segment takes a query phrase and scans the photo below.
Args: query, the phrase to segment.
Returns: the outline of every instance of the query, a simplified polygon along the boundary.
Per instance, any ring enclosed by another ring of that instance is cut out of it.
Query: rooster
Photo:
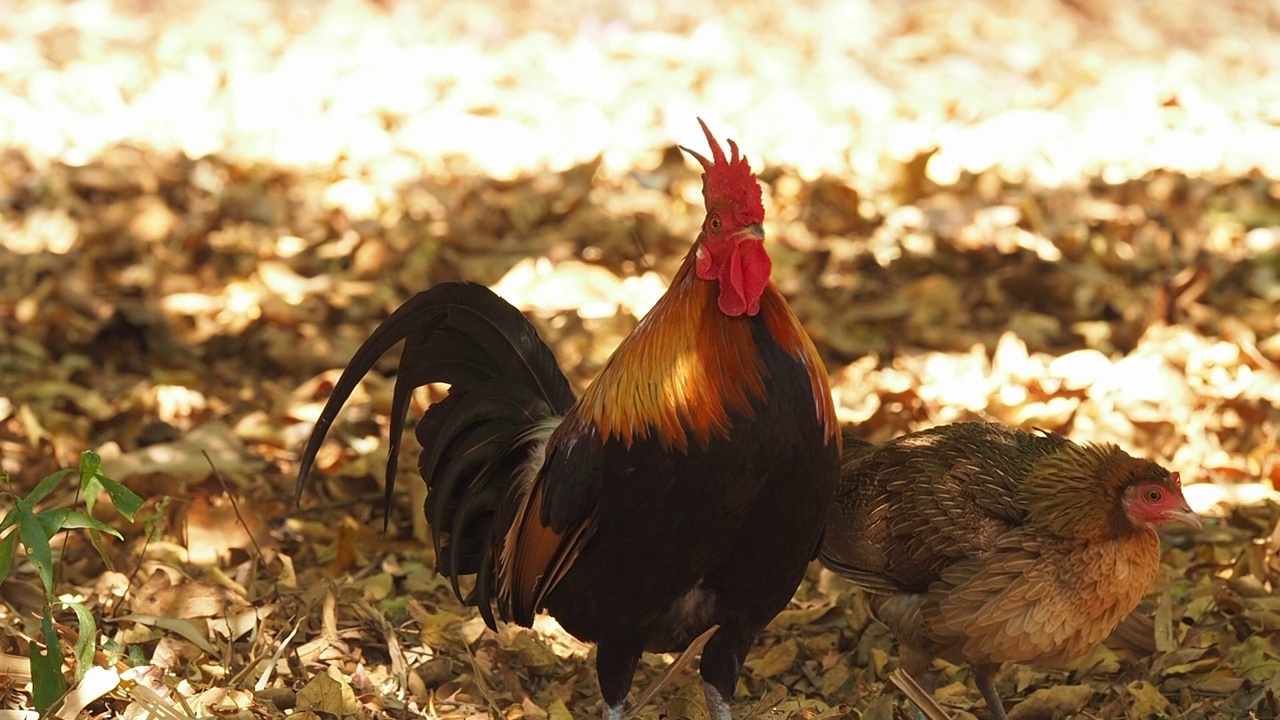
[[[996,424],[962,423],[915,432],[877,447],[846,433],[842,475],[820,552],[821,563],[867,591],[875,614],[898,638],[901,667],[918,678],[936,657],[973,666],[977,685],[995,719],[1007,717],[992,681],[1005,662],[1058,665],[1082,656],[1104,639],[1137,605],[1157,575],[1160,559],[1157,526],[1174,520],[1201,526],[1184,498],[1178,474],[1132,456],[1111,444],[1078,444],[1050,432],[1032,434]]]
[[[701,119],[712,158],[682,147],[702,165],[706,215],[699,235],[665,293],[620,346],[582,396],[577,399],[551,351],[523,315],[482,285],[445,282],[418,294],[392,313],[359,348],[334,387],[303,452],[297,484],[299,498],[326,432],[357,383],[392,345],[405,340],[393,394],[385,501],[390,505],[400,438],[412,390],[426,383],[450,383],[448,396],[428,408],[416,431],[422,449],[418,470],[428,486],[426,505],[439,570],[463,601],[477,607],[491,629],[498,619],[527,627],[545,609],[572,635],[597,645],[596,668],[607,720],[619,720],[642,652],[678,652],[716,625],[701,653],[700,672],[709,713],[716,720],[730,720],[729,705],[740,669],[756,634],[788,603],[815,552],[838,477],[841,441],[824,366],[797,318],[770,279],[771,261],[764,247],[762,189],[732,139],[728,158]],[[457,579],[474,574],[474,588],[464,599]]]

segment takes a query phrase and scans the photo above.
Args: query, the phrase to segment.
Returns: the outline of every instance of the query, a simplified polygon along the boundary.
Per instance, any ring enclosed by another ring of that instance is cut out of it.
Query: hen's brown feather
[[[821,562],[870,592],[875,613],[898,637],[907,671],[921,672],[933,656],[974,665],[987,680],[1003,662],[1056,665],[1080,656],[1104,639],[1139,602],[1159,570],[1159,541],[1153,527],[1130,520],[1122,503],[1128,488],[1145,483],[1161,484],[1181,494],[1176,478],[1152,462],[1131,457],[1113,445],[1080,445],[1050,433],[1032,434],[994,424],[964,423],[917,432],[877,448],[847,435],[841,482],[820,553]]]

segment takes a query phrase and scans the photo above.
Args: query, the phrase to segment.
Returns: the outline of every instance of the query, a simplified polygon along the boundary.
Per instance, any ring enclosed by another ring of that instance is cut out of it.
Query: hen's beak
[[[1193,526],[1198,529],[1203,529],[1202,519],[1193,511],[1188,504],[1184,501],[1178,509],[1167,512],[1165,515],[1166,520],[1173,521],[1181,521]]]

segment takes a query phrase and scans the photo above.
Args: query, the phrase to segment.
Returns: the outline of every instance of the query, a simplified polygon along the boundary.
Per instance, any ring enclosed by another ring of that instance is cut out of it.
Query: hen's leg
[[[974,667],[975,675],[975,681],[985,700],[990,714],[994,720],[1008,720],[1001,700],[994,685],[994,678],[1000,666],[983,665]]]
[[[604,720],[622,720],[624,716],[624,705],[634,677],[635,669],[642,652],[640,645],[612,640],[601,640],[597,645],[597,653],[596,664],[598,680],[605,707],[603,713]]]
[[[702,654],[699,667],[702,678],[707,709],[711,720],[732,720],[729,703],[733,696],[738,675],[758,629],[747,630],[735,622],[729,621],[723,623],[707,642]]]

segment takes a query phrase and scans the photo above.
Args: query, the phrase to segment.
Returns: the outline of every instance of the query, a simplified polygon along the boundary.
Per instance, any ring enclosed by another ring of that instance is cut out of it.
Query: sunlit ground
[[[378,320],[414,291],[451,278],[484,281],[532,316],[574,381],[584,385],[664,288],[701,221],[698,176],[673,145],[704,146],[696,116],[744,149],[764,183],[774,276],[830,364],[840,416],[877,441],[929,425],[976,418],[1051,429],[1085,441],[1111,441],[1181,472],[1194,508],[1216,518],[1194,546],[1177,537],[1154,597],[1215,639],[1244,622],[1268,646],[1247,657],[1201,643],[1194,658],[1101,657],[1091,671],[1090,718],[1170,711],[1129,681],[1149,676],[1169,698],[1238,718],[1280,664],[1273,633],[1280,424],[1280,3],[1267,2],[714,2],[54,2],[11,0],[0,11],[0,465],[20,492],[91,447],[104,455],[107,471],[155,503],[174,496],[154,545],[131,528],[112,574],[81,544],[69,544],[62,583],[111,611],[157,597],[174,618],[197,595],[210,617],[241,617],[262,646],[213,634],[215,655],[144,623],[104,633],[150,652],[144,685],[179,676],[196,714],[253,706],[251,661],[291,643],[301,659],[267,673],[281,698],[309,681],[314,663],[333,662],[372,714],[433,707],[445,715],[589,716],[598,702],[579,647],[558,633],[482,635],[478,617],[458,607],[422,552],[421,498],[402,501],[387,539],[368,509],[385,461],[390,381],[377,374],[364,383],[317,463],[326,476],[313,514],[288,515],[296,455],[335,374]],[[891,642],[869,629],[853,595],[813,584],[753,655],[739,694],[754,701],[785,684],[793,708],[878,703]],[[31,618],[30,567],[21,563],[0,591],[0,617]],[[25,662],[27,628],[0,632],[1,673]],[[96,706],[139,718],[147,703],[122,691]],[[686,717],[685,682],[648,711]],[[288,636],[296,617],[321,616],[323,627]],[[402,639],[368,613],[385,601]],[[1053,683],[1018,670],[1017,692]],[[410,440],[400,487],[416,488]],[[978,702],[971,688],[948,701],[962,710]],[[209,476],[210,461],[229,482],[230,496]],[[266,550],[262,567],[243,558]]]

